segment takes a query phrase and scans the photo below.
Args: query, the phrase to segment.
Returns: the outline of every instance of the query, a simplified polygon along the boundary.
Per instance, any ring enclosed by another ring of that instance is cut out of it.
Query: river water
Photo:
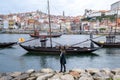
[[[25,71],[29,69],[32,69],[39,70],[43,68],[51,68],[55,70],[59,70],[60,68],[59,59],[59,55],[46,55],[30,54],[25,50],[18,45],[15,45],[11,48],[0,49],[0,72],[6,72],[21,71]],[[75,68],[85,69],[90,68],[96,68],[100,69],[105,68],[111,68],[109,69],[119,68],[120,66],[120,49],[118,48],[102,48],[90,54],[74,55],[66,55],[67,62],[66,66],[68,71],[69,70]],[[89,39],[89,35],[62,35],[61,37],[57,38],[53,38],[52,40],[56,42],[61,43],[63,45],[68,45],[68,46],[76,43],[81,42],[87,39]],[[25,38],[25,40],[33,39],[27,34],[0,34],[0,42],[7,42],[14,41],[18,41],[19,38]],[[25,43],[23,44],[26,45],[34,45],[38,46],[40,45],[39,41],[41,40],[37,39],[36,40]],[[89,46],[90,42],[87,42],[77,45],[80,46],[84,47]],[[105,37],[103,37],[95,39],[96,41],[101,40],[105,40]],[[55,43],[53,43],[53,46],[58,45]],[[100,36],[98,35],[94,35],[94,37]],[[47,44],[49,44],[49,40],[48,38]],[[119,38],[120,36],[116,36]]]

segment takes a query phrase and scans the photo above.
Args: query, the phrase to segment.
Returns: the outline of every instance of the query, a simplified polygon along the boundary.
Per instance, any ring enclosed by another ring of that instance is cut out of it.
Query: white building
[[[92,13],[87,16],[89,17],[95,17],[103,15],[102,14],[102,12],[98,11],[94,11],[96,12],[92,12]]]
[[[120,9],[120,1],[116,2],[111,5],[111,10],[115,10]]]
[[[87,10],[89,11],[85,11],[85,17],[93,17],[102,16],[100,15],[105,14],[106,10],[94,11],[96,10]]]
[[[110,11],[106,11],[105,14],[106,15],[115,15],[117,12],[114,10],[108,10]]]
[[[4,20],[3,25],[4,23],[4,28],[9,28],[9,21],[8,20]]]
[[[118,1],[112,4],[111,5],[111,11],[115,14],[116,14],[120,15],[120,1]]]
[[[118,1],[112,4],[111,5],[111,10],[107,10],[109,11],[105,10],[96,11],[94,10],[87,10],[86,8],[85,13],[85,17],[95,17],[103,15],[101,14],[109,15],[113,15],[117,14],[120,15],[120,1]]]

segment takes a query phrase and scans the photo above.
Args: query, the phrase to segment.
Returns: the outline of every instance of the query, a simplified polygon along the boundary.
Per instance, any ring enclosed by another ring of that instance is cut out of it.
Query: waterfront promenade
[[[111,70],[107,68],[105,69],[101,69],[101,70],[93,68],[89,69],[76,69],[70,70],[66,72],[63,72],[59,73],[59,71],[55,71],[49,68],[46,68],[36,71],[34,69],[30,69],[24,72],[12,72],[4,73],[0,73],[0,80],[120,80],[120,68],[114,69]]]

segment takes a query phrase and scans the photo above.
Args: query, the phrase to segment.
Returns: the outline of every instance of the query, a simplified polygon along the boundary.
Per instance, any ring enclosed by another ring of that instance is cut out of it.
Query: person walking
[[[66,64],[65,51],[65,47],[63,45],[60,50],[61,51],[60,56],[60,63],[61,69],[60,67],[60,72],[66,72],[66,68],[65,64]],[[64,67],[64,71],[63,69]]]

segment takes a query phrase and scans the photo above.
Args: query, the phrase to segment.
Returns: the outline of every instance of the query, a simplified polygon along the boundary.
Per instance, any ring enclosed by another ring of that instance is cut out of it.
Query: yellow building
[[[14,29],[14,20],[9,20],[9,27],[7,28],[11,29]]]

